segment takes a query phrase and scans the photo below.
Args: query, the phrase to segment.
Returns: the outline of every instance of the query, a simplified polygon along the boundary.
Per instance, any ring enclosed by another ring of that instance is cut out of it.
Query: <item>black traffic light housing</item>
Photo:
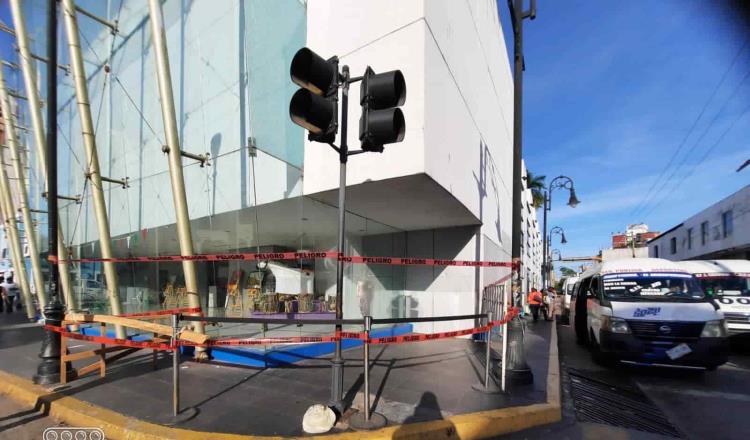
[[[309,131],[308,139],[315,142],[330,143],[334,141],[338,130],[338,93],[339,81],[338,58],[334,57],[326,60],[307,48],[301,48],[294,56],[291,64],[290,73],[292,81],[301,87],[293,96],[290,103],[289,113],[293,122]]]
[[[406,94],[406,87],[404,77],[400,70],[396,70],[377,74],[368,66],[362,79],[360,95],[360,103],[362,107],[362,113],[360,123],[359,137],[363,151],[382,152],[384,144],[400,142],[404,139],[405,129],[405,122],[403,114],[399,106],[404,105]]]

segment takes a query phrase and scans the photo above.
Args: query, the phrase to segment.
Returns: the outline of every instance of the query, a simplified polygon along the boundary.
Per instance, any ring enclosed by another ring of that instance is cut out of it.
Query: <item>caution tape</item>
[[[170,344],[146,341],[135,341],[127,339],[111,338],[101,336],[85,335],[77,333],[73,333],[66,330],[66,328],[52,325],[45,325],[44,328],[59,333],[63,336],[68,338],[103,344],[124,346],[129,347],[144,349],[173,350],[173,348]]]
[[[113,316],[132,318],[151,316],[165,315],[184,314],[202,313],[201,307],[196,307],[194,308],[180,308],[164,310],[150,311],[138,312],[115,315]]]
[[[486,326],[454,331],[425,334],[419,334],[374,338],[369,339],[369,344],[389,344],[396,343],[417,342],[441,339],[467,335],[478,333],[483,333],[488,331],[492,327],[488,325]]]
[[[488,332],[493,327],[505,324],[516,317],[519,313],[519,309],[511,306],[503,319],[490,322],[484,326],[460,330],[425,334],[417,334],[372,338],[368,338],[366,332],[339,332],[331,336],[308,336],[261,338],[227,338],[210,340],[202,344],[178,340],[177,345],[182,346],[190,346],[211,347],[272,345],[335,342],[347,339],[359,340],[371,344],[395,344],[437,340]],[[164,350],[172,350],[173,348],[170,344],[144,341],[84,335],[67,331],[65,327],[46,325],[43,328],[57,332],[66,337],[74,339],[97,343],[138,348],[146,348]],[[176,310],[184,311],[193,309],[173,309],[147,313],[155,315],[159,314],[172,313]]]
[[[186,261],[251,261],[274,260],[325,259],[336,259],[347,263],[360,264],[407,265],[472,267],[513,267],[519,265],[505,261],[479,261],[421,258],[382,257],[345,256],[333,251],[324,252],[292,252],[258,253],[201,254],[195,255],[140,256],[117,258],[88,258],[61,260],[54,256],[49,256],[48,260],[55,265],[65,262],[79,263],[98,262],[133,263],[177,262]]]

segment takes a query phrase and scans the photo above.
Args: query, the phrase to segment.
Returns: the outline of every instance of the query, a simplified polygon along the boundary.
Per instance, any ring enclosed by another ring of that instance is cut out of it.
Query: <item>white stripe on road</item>
[[[662,386],[647,385],[639,384],[644,390],[671,393],[685,396],[714,398],[750,402],[750,395],[746,394],[712,391],[708,391],[692,389],[675,389],[670,387]]]

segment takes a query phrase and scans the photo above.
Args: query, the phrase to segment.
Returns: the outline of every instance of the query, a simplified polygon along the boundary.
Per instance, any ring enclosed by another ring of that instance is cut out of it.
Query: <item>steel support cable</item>
[[[739,49],[735,55],[730,65],[723,74],[719,82],[715,87],[696,118],[691,125],[687,133],[677,147],[668,162],[666,167],[663,168],[648,190],[646,195],[631,212],[631,216],[642,210],[646,209],[649,200],[654,197],[653,191],[679,154],[707,110],[710,104],[728,77],[731,71],[739,59],[741,54],[750,43],[750,40],[746,40],[744,44]]]
[[[671,190],[663,195],[651,208],[646,214],[647,215],[651,214],[655,208],[669,196],[690,176],[694,173],[698,166],[702,164],[713,150],[722,142],[725,137],[734,127],[738,121],[750,111],[750,106],[746,106],[727,127],[717,139],[704,153],[704,154],[698,162],[693,165],[689,172],[683,173],[679,181],[673,186]]]

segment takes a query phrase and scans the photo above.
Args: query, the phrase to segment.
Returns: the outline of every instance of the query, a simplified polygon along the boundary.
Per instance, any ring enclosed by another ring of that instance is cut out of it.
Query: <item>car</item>
[[[709,299],[694,276],[675,262],[657,258],[634,258],[603,262],[584,272],[576,284],[571,310],[574,331],[579,342],[587,344],[595,361],[606,364],[615,362],[629,364],[709,370],[713,370],[727,361],[729,349],[726,323],[720,310]]]
[[[708,296],[712,298],[723,313],[727,323],[729,334],[734,335],[750,336],[750,260],[690,260],[680,262],[680,266],[694,275]]]

